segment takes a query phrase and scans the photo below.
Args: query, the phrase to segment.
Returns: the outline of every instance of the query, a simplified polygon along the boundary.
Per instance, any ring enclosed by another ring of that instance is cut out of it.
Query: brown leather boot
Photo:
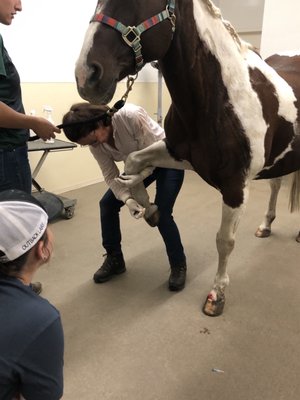
[[[182,290],[185,286],[186,276],[186,272],[187,268],[186,265],[178,265],[180,266],[171,267],[171,273],[169,279],[169,290],[172,291],[178,291]]]
[[[105,282],[109,280],[115,275],[117,275],[125,272],[126,270],[125,262],[122,253],[118,254],[107,254],[105,260],[103,264],[96,272],[93,277],[95,283],[101,283]]]

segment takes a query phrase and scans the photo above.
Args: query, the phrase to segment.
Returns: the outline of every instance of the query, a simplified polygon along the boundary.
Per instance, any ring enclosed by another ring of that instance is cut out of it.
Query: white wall
[[[1,28],[5,44],[14,62],[17,67],[23,82],[69,82],[74,81],[74,65],[79,53],[80,47],[85,32],[96,5],[96,0],[53,0],[46,2],[43,0],[22,0],[22,4],[23,8],[22,12],[18,13],[10,26]]]
[[[4,38],[5,45],[19,72],[22,82],[75,82],[74,75],[74,69],[89,22],[94,12],[97,2],[96,0],[52,0],[45,4],[45,0],[22,0],[23,10],[15,18],[10,26],[1,26],[0,31]],[[139,75],[138,81],[152,82],[157,81],[157,73],[151,66],[147,66]]]
[[[261,53],[264,58],[277,52],[291,50],[295,50],[300,51],[300,0],[265,0],[265,8],[263,21],[263,25],[261,47]]]
[[[223,19],[229,20],[232,25],[241,37],[244,40],[250,43],[258,49],[260,49],[261,35],[263,17],[264,3],[265,0],[215,0],[214,4],[221,9]]]
[[[260,32],[262,28],[263,13],[264,5],[264,0],[220,0],[214,3],[222,10],[222,14],[224,18],[229,20],[234,27],[239,33],[252,32]]]

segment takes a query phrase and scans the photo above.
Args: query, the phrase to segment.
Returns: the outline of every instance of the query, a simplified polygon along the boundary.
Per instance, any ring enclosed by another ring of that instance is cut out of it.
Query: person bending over
[[[165,137],[165,132],[146,112],[142,107],[131,104],[127,104],[111,117],[107,113],[109,107],[105,105],[98,106],[87,103],[79,103],[73,105],[63,118],[63,125],[70,124],[63,128],[68,139],[81,145],[89,145],[90,150],[99,165],[105,180],[109,188],[100,201],[100,214],[102,238],[102,244],[106,252],[106,258],[103,264],[96,272],[93,278],[96,283],[102,283],[107,281],[115,275],[125,272],[126,268],[121,246],[121,235],[119,213],[122,206],[126,204],[132,213],[141,211],[141,207],[131,197],[130,190],[115,180],[121,174],[116,163],[121,161],[125,162],[127,157],[131,152],[143,149]],[[158,229],[164,241],[171,270],[168,284],[171,291],[177,291],[184,288],[186,277],[186,259],[178,228],[173,218],[173,207],[184,180],[184,171],[164,168],[155,168],[150,176],[145,178],[144,183],[146,187],[156,181],[156,190],[155,203],[158,207],[160,215]],[[103,120],[94,120],[105,115]]]
[[[1,400],[23,399],[30,400],[57,400],[61,398],[63,393],[63,360],[64,344],[63,331],[59,312],[45,299],[36,294],[30,287],[32,279],[39,268],[48,262],[53,250],[53,236],[48,226],[48,217],[46,212],[35,198],[25,192],[17,190],[8,190],[0,192],[0,396]]]

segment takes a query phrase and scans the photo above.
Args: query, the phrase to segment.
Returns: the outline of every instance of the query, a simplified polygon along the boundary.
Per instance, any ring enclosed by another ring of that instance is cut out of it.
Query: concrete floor
[[[75,214],[71,220],[59,220],[51,225],[56,238],[55,254],[50,264],[39,271],[37,278],[44,284],[43,296],[49,299],[61,312],[65,335],[65,400],[281,400],[300,400],[300,320],[299,259],[300,245],[294,240],[300,226],[299,215],[288,213],[287,186],[281,189],[278,205],[278,217],[274,223],[272,237],[258,240],[253,234],[260,223],[266,208],[269,191],[268,182],[253,182],[248,206],[238,229],[236,246],[229,263],[230,284],[224,314],[217,318],[206,317],[201,311],[202,304],[211,286],[216,272],[217,258],[215,238],[220,222],[221,198],[218,192],[207,185],[194,172],[187,172],[184,184],[176,203],[174,214],[180,230],[188,261],[188,274],[186,287],[181,293],[170,293],[167,288],[169,269],[163,243],[157,230],[148,226],[143,220],[134,221],[125,207],[122,211],[123,246],[128,272],[102,285],[93,284],[92,275],[102,262],[102,250],[99,239],[98,200],[107,188],[103,183],[67,193],[68,197],[77,199]],[[224,372],[213,372],[214,367]]]

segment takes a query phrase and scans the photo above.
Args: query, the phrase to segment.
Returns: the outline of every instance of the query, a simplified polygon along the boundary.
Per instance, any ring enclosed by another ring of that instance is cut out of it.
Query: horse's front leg
[[[190,163],[186,161],[178,161],[173,158],[168,151],[164,140],[161,140],[142,150],[131,153],[127,158],[125,164],[125,176],[116,179],[125,186],[130,187],[132,195],[139,204],[145,208],[145,213],[144,217],[150,226],[156,226],[158,222],[159,214],[156,206],[150,202],[148,194],[143,184],[143,180],[152,173],[155,167],[182,169],[193,169]]]
[[[215,278],[213,288],[208,295],[205,303],[203,307],[203,312],[209,316],[218,316],[222,314],[225,303],[225,290],[229,283],[229,277],[227,273],[227,267],[228,259],[234,247],[236,232],[240,218],[245,208],[248,197],[248,187],[244,187],[244,198],[243,203],[240,207],[232,208],[223,203],[221,225],[216,237],[216,241],[219,258],[218,263],[218,269]]]
[[[262,222],[255,233],[255,236],[261,238],[269,237],[271,233],[271,225],[274,220],[276,216],[276,207],[278,195],[281,185],[282,181],[282,177],[280,177],[276,178],[270,179],[269,183],[271,191],[270,197],[268,205],[268,208],[264,216],[264,218]]]
[[[126,160],[125,165],[125,175],[141,175],[141,178],[144,179],[151,174],[154,167],[171,168],[185,170],[193,170],[192,165],[188,161],[184,160],[179,161],[173,158],[170,154],[167,148],[166,144],[164,140],[161,140],[141,150],[130,153]],[[125,185],[132,186],[133,180],[131,183],[129,179],[128,183],[124,182]]]
[[[154,167],[148,167],[143,170],[137,174],[131,174],[129,175],[125,173],[115,179],[121,184],[130,188],[131,194],[134,199],[144,208],[144,212],[143,216],[150,226],[157,226],[159,220],[159,216],[157,206],[154,204],[150,203],[149,196],[147,192],[143,183],[143,180],[150,175],[153,171]],[[125,164],[125,171],[127,170],[127,164]]]
[[[158,207],[154,204],[150,202],[149,196],[147,191],[143,183],[140,183],[130,189],[133,198],[143,207],[144,207],[145,211],[143,216],[146,222],[152,227],[154,227],[158,225],[159,221],[159,214]]]

